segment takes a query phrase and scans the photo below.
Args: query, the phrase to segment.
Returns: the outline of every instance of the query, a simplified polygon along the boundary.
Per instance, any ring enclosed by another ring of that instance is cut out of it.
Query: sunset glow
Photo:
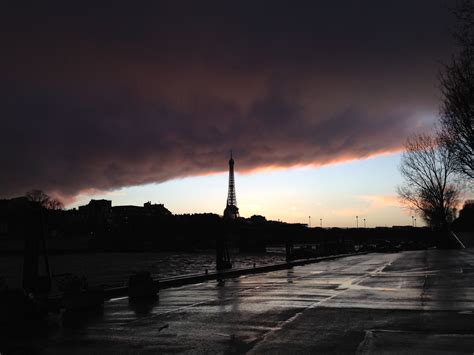
[[[356,214],[366,219],[367,225],[373,226],[409,225],[411,221],[410,213],[402,208],[394,192],[400,178],[397,168],[400,154],[386,154],[371,158],[315,168],[308,167],[288,169],[274,169],[242,174],[239,170],[239,162],[236,158],[236,184],[237,198],[241,215],[247,217],[256,214],[265,216],[270,219],[298,223],[308,223],[308,217],[312,216],[314,226],[318,226],[322,217],[324,226],[354,227]],[[104,193],[97,192],[80,194],[70,207],[86,204],[92,198],[98,199],[103,198],[112,200],[114,205],[141,205],[147,201],[164,204],[174,213],[202,213],[209,212],[222,214],[225,204],[227,181],[227,173],[223,172],[194,177],[189,177],[158,184],[153,184],[127,188]]]
[[[439,93],[436,86],[440,63],[450,56],[452,45],[447,28],[453,23],[440,1],[425,3],[388,5],[379,2],[342,8],[332,4],[313,4],[311,12],[303,6],[240,4],[229,11],[224,4],[196,4],[183,7],[167,2],[136,8],[118,5],[109,11],[98,8],[86,14],[73,11],[71,16],[61,16],[63,9],[32,8],[28,11],[14,7],[4,22],[9,31],[0,60],[5,71],[0,89],[9,100],[3,107],[2,152],[1,196],[17,197],[37,187],[60,199],[69,207],[76,207],[93,198],[111,199],[114,205],[161,201],[175,213],[222,213],[226,194],[227,158],[231,149],[235,152],[237,194],[241,215],[263,214],[266,218],[305,223],[310,215],[324,219],[324,225],[351,226],[354,212],[366,216],[371,225],[409,224],[403,210],[392,200],[400,178],[397,168],[399,153],[408,134],[432,131],[439,112]],[[34,32],[25,32],[24,28],[35,28]]]

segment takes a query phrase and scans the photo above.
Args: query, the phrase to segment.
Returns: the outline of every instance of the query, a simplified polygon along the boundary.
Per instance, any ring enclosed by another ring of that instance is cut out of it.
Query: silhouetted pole
[[[43,207],[30,204],[26,216],[28,222],[25,232],[25,240],[23,266],[23,288],[29,293],[49,293],[51,286],[51,275],[46,244],[46,235],[47,233]],[[39,264],[41,254],[43,258],[44,268],[44,274],[40,275]]]
[[[416,227],[416,218],[414,218],[414,227]]]
[[[364,228],[366,228],[366,219],[365,218],[363,219],[364,223]]]
[[[218,239],[216,243],[216,268],[218,271],[232,268],[232,264],[230,260],[230,257],[229,252],[227,246],[227,238],[223,237],[219,238]],[[231,226],[227,226],[228,231],[230,228],[231,230]]]
[[[356,216],[356,228],[358,228],[358,216]]]
[[[311,216],[307,217],[309,218],[309,222],[308,225],[310,229],[311,227]]]
[[[288,239],[287,240],[285,244],[286,257],[286,261],[288,262],[292,260],[293,260],[293,242]]]
[[[29,222],[26,231],[25,236],[23,267],[22,271],[23,277],[22,284],[27,293],[34,293],[37,289],[39,272],[38,268],[40,249],[40,242],[41,238],[39,235],[39,224],[33,213],[31,219]]]
[[[412,222],[412,227],[414,227],[415,226],[414,221],[414,216],[411,216]]]
[[[320,226],[322,229],[322,218],[320,218]]]

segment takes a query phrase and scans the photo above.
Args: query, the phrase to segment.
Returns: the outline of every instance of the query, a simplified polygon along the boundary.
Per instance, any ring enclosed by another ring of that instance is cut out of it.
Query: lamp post
[[[307,217],[309,218],[309,225],[308,223],[310,229],[311,227],[311,216]]]
[[[412,227],[414,227],[414,216],[411,216],[412,222]]]
[[[364,223],[364,228],[366,228],[366,218],[363,219]]]
[[[358,216],[356,216],[356,226],[358,229]]]
[[[322,220],[324,219],[320,218],[320,226],[322,229]]]
[[[416,218],[414,218],[414,227],[416,227]]]

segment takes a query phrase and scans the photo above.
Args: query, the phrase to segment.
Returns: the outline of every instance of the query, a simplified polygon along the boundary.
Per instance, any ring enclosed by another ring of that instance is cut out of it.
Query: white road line
[[[322,304],[328,301],[349,291],[350,290],[350,286],[345,289],[340,291],[335,294],[324,299],[314,303],[303,310],[295,314],[286,320],[278,323],[277,327],[273,327],[268,331],[258,338],[260,339],[253,347],[248,353],[250,354],[254,352],[255,347],[263,342],[271,335],[280,330],[285,326],[293,322],[299,318],[306,310],[316,308]],[[381,272],[386,267],[391,264],[393,260],[380,266],[373,271],[367,272],[363,275],[350,280],[351,285],[357,285],[368,278],[372,276]]]

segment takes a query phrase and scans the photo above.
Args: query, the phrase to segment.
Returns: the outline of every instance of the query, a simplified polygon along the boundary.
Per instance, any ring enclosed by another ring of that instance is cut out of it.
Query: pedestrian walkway
[[[66,319],[64,325],[51,333],[47,340],[29,340],[47,353],[64,352],[74,348],[75,353],[155,352],[260,353],[319,353],[332,352],[374,354],[397,352],[466,353],[473,354],[474,348],[474,249],[455,251],[415,251],[392,254],[371,254],[354,256],[276,271],[238,277],[220,282],[213,281],[162,290],[158,301],[145,304],[130,304],[126,297],[106,302],[103,313],[71,322]]]

